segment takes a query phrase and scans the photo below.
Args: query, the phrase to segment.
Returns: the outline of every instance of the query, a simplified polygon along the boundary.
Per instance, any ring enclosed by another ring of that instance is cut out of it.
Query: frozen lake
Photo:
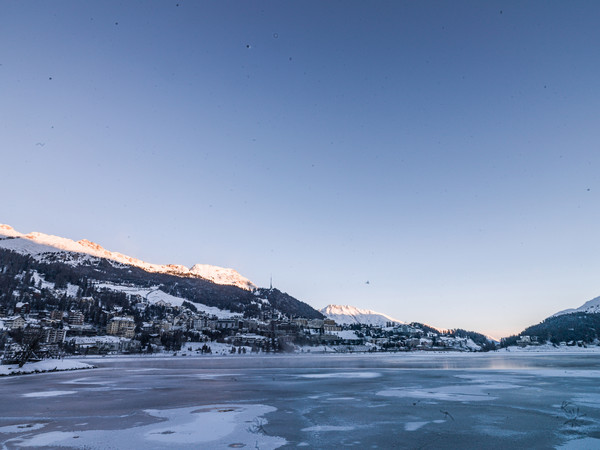
[[[555,354],[518,354],[501,352],[493,354],[466,354],[328,355],[137,358],[102,358],[85,360],[98,365],[98,369],[0,378],[0,440],[4,448],[38,447],[117,448],[294,448],[298,447],[319,448],[351,447],[365,448],[600,448],[600,353]]]

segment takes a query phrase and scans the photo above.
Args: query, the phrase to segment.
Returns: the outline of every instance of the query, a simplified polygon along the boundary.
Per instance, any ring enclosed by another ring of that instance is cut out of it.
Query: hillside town
[[[449,351],[480,351],[485,348],[456,330],[444,332],[419,324],[410,325],[391,322],[381,326],[355,324],[341,325],[330,319],[310,319],[286,316],[280,313],[265,314],[258,318],[250,318],[233,314],[225,318],[199,311],[193,304],[186,302],[180,307],[161,302],[151,304],[139,296],[130,296],[131,308],[114,305],[108,309],[91,296],[68,299],[64,304],[68,307],[37,308],[28,302],[16,302],[13,307],[0,307],[0,346],[4,363],[13,363],[24,360],[61,357],[71,355],[144,354],[175,352],[191,347],[196,354],[213,354],[284,352],[377,352],[428,350]]]

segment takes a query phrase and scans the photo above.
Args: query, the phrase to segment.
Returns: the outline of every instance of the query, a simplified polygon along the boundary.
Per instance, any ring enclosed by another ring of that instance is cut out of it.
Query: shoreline
[[[98,367],[94,365],[70,359],[63,359],[59,360],[55,359],[49,359],[31,363],[27,363],[22,367],[20,367],[16,364],[4,365],[0,365],[0,377],[5,377],[34,374],[58,372],[67,371],[92,369]]]
[[[0,365],[0,377],[4,377],[68,371],[93,369],[99,367],[93,363],[105,361],[160,360],[225,360],[232,362],[239,358],[239,360],[264,359],[301,359],[318,357],[332,360],[371,357],[375,358],[398,357],[409,359],[421,358],[426,359],[439,357],[452,358],[468,358],[499,357],[506,356],[517,357],[521,356],[570,355],[600,354],[600,346],[583,348],[577,347],[563,347],[538,346],[534,347],[514,347],[484,352],[417,351],[411,352],[349,352],[345,353],[329,352],[279,353],[243,354],[245,355],[213,354],[198,355],[189,353],[135,354],[109,355],[104,356],[94,355],[85,355],[69,356],[62,359],[50,359],[26,364],[20,368],[16,364],[8,365]]]

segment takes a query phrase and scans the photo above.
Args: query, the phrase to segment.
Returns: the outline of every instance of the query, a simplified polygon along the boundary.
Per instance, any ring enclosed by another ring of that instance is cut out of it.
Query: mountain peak
[[[366,309],[362,309],[349,305],[335,305],[331,304],[319,311],[329,318],[340,324],[358,324],[384,326],[390,322],[401,324],[404,322],[382,313]]]
[[[196,264],[189,269],[190,273],[212,281],[218,284],[233,284],[248,290],[255,289],[257,286],[248,279],[239,274],[236,270],[230,268],[226,268],[204,264]]]
[[[21,233],[17,232],[14,228],[9,225],[5,224],[0,224],[0,235],[2,235],[8,237],[18,237],[22,235]]]
[[[81,246],[89,248],[95,250],[101,251],[105,250],[103,247],[98,244],[93,242],[86,239],[82,239],[76,242],[78,243],[76,244],[80,244]]]

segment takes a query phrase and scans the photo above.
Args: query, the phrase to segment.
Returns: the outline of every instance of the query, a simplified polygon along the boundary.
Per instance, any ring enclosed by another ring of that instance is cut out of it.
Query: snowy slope
[[[319,311],[328,318],[333,320],[339,324],[359,324],[379,326],[386,326],[386,323],[393,322],[400,324],[405,323],[397,319],[391,317],[385,314],[365,309],[361,309],[347,305],[329,305]]]
[[[136,295],[142,297],[151,304],[155,304],[159,302],[163,302],[172,306],[182,306],[184,301],[192,304],[200,311],[210,315],[214,315],[220,318],[228,318],[241,315],[227,310],[222,310],[218,308],[209,306],[171,295],[160,290],[158,286],[147,288],[143,288],[136,286],[115,284],[113,283],[104,282],[100,283],[94,283],[96,288],[101,289],[106,289],[118,292],[123,292],[131,296]]]
[[[233,269],[196,263],[191,269],[181,265],[161,265],[149,263],[120,253],[107,250],[97,244],[86,239],[75,241],[69,239],[37,232],[26,234],[20,233],[8,225],[0,224],[0,248],[12,250],[22,254],[28,254],[41,261],[49,254],[62,254],[70,264],[76,265],[92,258],[103,258],[120,264],[138,267],[148,272],[159,273],[165,273],[180,276],[202,278],[209,280],[217,284],[236,286],[248,290],[257,288],[252,282]]]
[[[600,313],[600,297],[597,297],[588,301],[578,308],[572,309],[574,308],[564,310],[556,313],[550,317],[553,317],[566,314],[583,312],[584,313]]]

